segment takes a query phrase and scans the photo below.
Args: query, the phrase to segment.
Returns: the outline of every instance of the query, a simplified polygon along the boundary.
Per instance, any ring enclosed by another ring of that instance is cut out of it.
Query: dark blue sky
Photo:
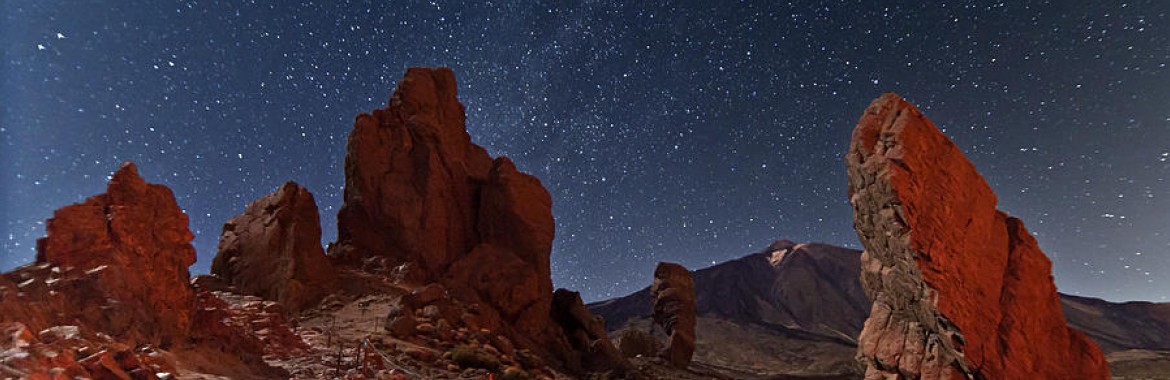
[[[780,238],[859,247],[852,227],[842,160],[852,128],[865,106],[882,92],[894,90],[916,104],[968,154],[999,194],[1001,208],[1023,219],[1052,259],[1061,291],[1116,300],[1168,300],[1170,284],[1170,1],[978,1],[883,5],[870,1],[800,2],[677,2],[650,6],[581,2],[392,2],[136,1],[1,1],[0,147],[0,270],[29,262],[52,210],[103,191],[107,177],[124,160],[134,160],[147,180],[170,186],[191,219],[199,261],[193,269],[205,273],[214,254],[221,224],[251,201],[294,179],[313,191],[321,208],[326,242],[333,239],[342,189],[345,140],[355,114],[383,107],[405,67],[443,65],[455,69],[473,140],[539,177],[553,195],[558,232],[553,254],[554,283],[581,291],[589,301],[623,294],[648,285],[656,261],[675,261],[696,269],[753,252]]]

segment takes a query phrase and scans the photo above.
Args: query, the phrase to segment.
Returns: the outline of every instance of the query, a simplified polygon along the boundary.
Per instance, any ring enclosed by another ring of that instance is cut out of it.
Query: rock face
[[[244,292],[277,302],[287,310],[294,313],[318,302],[336,284],[336,272],[321,246],[321,232],[317,206],[313,197],[306,189],[293,182],[287,182],[273,193],[249,204],[243,213],[232,218],[224,224],[218,251],[211,266],[211,272]]]
[[[394,93],[387,108],[358,116],[348,141],[345,168],[346,179],[343,205],[339,212],[337,254],[343,258],[387,257],[398,263],[418,263],[432,280],[458,257],[467,253],[478,243],[479,235],[476,229],[481,186],[488,180],[493,163],[485,150],[471,142],[464,125],[465,119],[463,106],[457,101],[455,77],[449,69],[430,69],[412,68],[407,71]]]
[[[655,270],[653,283],[650,289],[652,298],[652,316],[656,324],[662,327],[669,338],[665,349],[660,355],[673,366],[684,369],[689,365],[695,350],[696,303],[694,283],[691,272],[679,264],[660,262]]]
[[[57,210],[46,224],[47,236],[37,241],[37,264],[6,273],[0,283],[0,322],[22,322],[35,331],[53,326],[82,324],[87,330],[103,332],[119,340],[165,346],[183,342],[190,326],[194,307],[194,295],[189,283],[188,266],[195,262],[195,253],[187,217],[179,207],[171,191],[165,186],[144,182],[133,163],[126,163],[113,175],[105,193]]]
[[[507,334],[521,344],[571,367],[572,348],[562,329],[551,320],[553,291],[550,273],[550,256],[554,230],[550,195],[535,177],[518,171],[508,158],[491,158],[484,149],[472,143],[465,127],[464,107],[457,101],[454,74],[448,69],[410,68],[397,87],[387,108],[358,116],[347,146],[344,203],[338,215],[338,240],[329,251],[343,265],[360,266],[375,260],[386,263],[381,267],[396,267],[400,278],[418,285],[435,282],[444,283],[450,295],[465,303],[481,305],[476,320],[486,328]]]
[[[870,105],[856,127],[846,161],[850,180],[849,194],[854,210],[855,228],[866,249],[862,257],[862,284],[874,304],[860,336],[858,359],[866,368],[866,379],[906,378],[911,379],[994,379],[1049,378],[1108,379],[1107,365],[1098,347],[1083,334],[1066,326],[1051,274],[1051,264],[1019,220],[996,210],[997,197],[962,152],[913,106],[894,94],[885,94]]]

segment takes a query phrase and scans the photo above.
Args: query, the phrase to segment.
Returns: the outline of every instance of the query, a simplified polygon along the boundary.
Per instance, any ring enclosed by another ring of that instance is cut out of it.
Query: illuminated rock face
[[[1107,365],[1098,347],[1081,332],[1067,327],[1051,274],[1051,264],[1021,221],[996,210],[997,199],[992,190],[960,150],[915,107],[894,94],[884,94],[868,107],[853,133],[851,146],[846,158],[856,230],[866,249],[862,257],[862,286],[874,304],[860,336],[858,358],[866,368],[866,379],[1013,379],[1036,378],[1063,379],[1108,379]]]
[[[179,207],[170,189],[165,186],[144,182],[133,163],[125,163],[112,177],[105,193],[57,210],[46,224],[47,235],[38,241],[36,263],[4,274],[0,282],[0,322],[21,322],[34,331],[60,325],[79,325],[88,331],[99,331],[122,341],[167,346],[183,342],[190,327],[194,306],[194,294],[189,284],[188,266],[196,261],[187,217]]]
[[[336,286],[336,272],[321,246],[321,232],[317,205],[311,193],[296,183],[288,182],[272,193],[249,204],[245,211],[226,222],[221,235],[218,252],[212,263],[211,272],[244,292],[280,303],[285,310],[293,313],[315,304]]]

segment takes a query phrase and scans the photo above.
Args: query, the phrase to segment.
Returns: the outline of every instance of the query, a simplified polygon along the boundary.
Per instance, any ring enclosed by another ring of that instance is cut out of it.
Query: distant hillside
[[[802,244],[781,240],[761,252],[695,271],[698,318],[696,362],[722,370],[733,376],[765,378],[784,376],[836,376],[857,377],[859,368],[854,365],[856,338],[868,314],[870,303],[863,292],[859,280],[861,251],[818,243]],[[1170,359],[1162,351],[1170,351],[1170,303],[1129,302],[1113,303],[1104,300],[1061,294],[1063,309],[1069,324],[1091,336],[1109,356],[1116,378],[1129,367],[1139,367],[1148,372],[1151,361],[1157,369],[1170,368]],[[630,328],[651,330],[649,318],[650,295],[648,287],[629,295],[588,305],[593,312],[604,317],[610,332]]]

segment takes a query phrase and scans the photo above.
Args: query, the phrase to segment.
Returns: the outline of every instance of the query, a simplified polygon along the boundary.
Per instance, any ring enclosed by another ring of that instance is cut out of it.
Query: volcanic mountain
[[[710,367],[735,378],[860,378],[860,369],[854,360],[858,336],[869,313],[870,302],[862,291],[859,275],[861,251],[819,243],[798,244],[781,239],[760,252],[694,271],[698,315],[696,365]],[[1098,299],[1061,294],[1061,303],[1069,325],[1088,334],[1108,356],[1115,379],[1138,378],[1159,378],[1156,371],[1170,370],[1170,303],[1129,302],[1114,303]],[[626,296],[590,304],[592,312],[604,317],[612,336],[626,329],[651,330],[650,289],[646,288]]]
[[[721,369],[735,377],[794,375],[799,376],[852,375],[857,373],[853,358],[856,347],[856,338],[868,313],[869,304],[858,280],[860,251],[823,244],[799,244],[782,239],[763,251],[694,272],[698,319],[695,363]],[[589,305],[593,312],[604,317],[610,330],[635,329],[650,330],[650,292],[647,288],[626,296]]]

